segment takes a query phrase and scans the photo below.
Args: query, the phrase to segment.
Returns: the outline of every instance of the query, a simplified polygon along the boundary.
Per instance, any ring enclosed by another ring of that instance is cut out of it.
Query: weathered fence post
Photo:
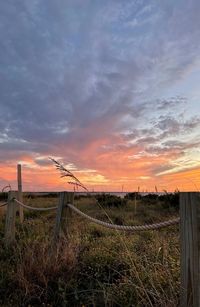
[[[59,202],[57,212],[56,218],[56,222],[54,234],[54,238],[53,239],[54,243],[53,244],[55,245],[59,237],[60,233],[61,232],[68,236],[68,229],[69,221],[69,217],[71,214],[71,210],[65,205],[68,203],[69,203],[73,204],[74,200],[74,193],[72,192],[60,192]]]
[[[8,194],[8,199],[6,215],[5,232],[5,239],[6,245],[10,245],[15,239],[15,229],[16,211],[16,204],[13,198],[17,197],[17,192],[15,191],[9,191]]]
[[[180,307],[200,307],[200,193],[190,192],[192,193],[180,193],[180,221],[181,243],[181,284]]]
[[[21,168],[21,164],[18,164],[17,167],[17,173],[18,189],[18,194],[17,199],[21,202],[23,202],[22,185],[22,181]],[[19,207],[19,211],[20,221],[22,224],[24,220],[24,215],[23,208],[22,206],[17,206]]]
[[[68,237],[69,236],[70,220],[72,213],[71,209],[66,205],[69,204],[74,204],[74,192],[66,192],[65,197],[65,204],[63,208],[61,223],[61,230],[63,231],[64,235]]]
[[[62,212],[63,210],[65,199],[65,192],[60,192],[59,197],[59,201],[56,217],[56,221],[53,240],[53,245],[55,245],[56,244],[59,237],[59,236],[61,225]]]

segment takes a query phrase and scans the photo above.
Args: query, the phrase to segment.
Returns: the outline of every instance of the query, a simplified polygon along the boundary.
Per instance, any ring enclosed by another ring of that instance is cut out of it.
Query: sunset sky
[[[8,0],[0,2],[0,169],[0,189],[9,184],[16,189],[16,165],[21,162],[23,171],[23,189],[31,191],[55,191],[72,188],[60,175],[48,157],[54,157],[78,177],[89,190],[114,191],[133,191],[138,189],[146,191],[164,190],[173,191],[177,188],[182,191],[200,190],[200,4],[200,0],[148,0],[70,0]]]

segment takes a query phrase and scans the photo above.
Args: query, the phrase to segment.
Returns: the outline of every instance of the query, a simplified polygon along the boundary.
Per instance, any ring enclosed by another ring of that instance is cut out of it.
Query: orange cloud
[[[155,191],[155,185],[161,192],[164,188],[169,191],[173,191],[177,188],[182,191],[196,191],[200,185],[200,169],[198,168],[185,171],[180,170],[171,174],[170,173],[157,176],[155,175],[163,170],[170,168],[170,162],[176,160],[179,155],[177,149],[173,149],[166,150],[163,154],[145,153],[142,146],[138,144],[134,145],[127,144],[121,136],[114,136],[112,140],[106,137],[92,141],[85,147],[79,151],[71,145],[69,148],[63,144],[58,148],[66,158],[62,160],[68,163],[66,167],[70,167],[74,173],[89,190],[93,190],[122,191],[135,191],[140,185],[140,191]],[[46,191],[73,190],[73,187],[67,183],[68,179],[61,179],[59,173],[48,159],[48,154],[41,156],[21,155],[18,161],[10,161],[0,164],[1,170],[0,183],[3,188],[9,182],[14,190],[17,188],[16,179],[16,166],[18,162],[22,163],[23,190],[29,191]]]

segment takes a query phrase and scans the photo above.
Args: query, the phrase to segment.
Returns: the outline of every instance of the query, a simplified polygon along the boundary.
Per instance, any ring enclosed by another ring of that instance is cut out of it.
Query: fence
[[[158,229],[179,223],[180,223],[181,262],[181,280],[180,307],[200,307],[200,193],[194,192],[180,193],[180,217],[159,223],[135,226],[115,225],[117,224],[108,223],[94,218],[84,213],[74,206],[74,192],[60,192],[59,202],[57,206],[45,208],[37,208],[26,205],[19,199],[19,191],[10,191],[8,194],[8,201],[0,206],[7,206],[5,229],[5,240],[7,245],[10,245],[15,239],[15,222],[17,205],[22,208],[33,210],[42,211],[55,210],[57,211],[53,238],[53,245],[55,246],[59,236],[62,232],[68,237],[68,227],[70,219],[70,215],[72,211],[91,221],[92,222],[108,228],[132,232]],[[22,221],[21,216],[20,219]]]

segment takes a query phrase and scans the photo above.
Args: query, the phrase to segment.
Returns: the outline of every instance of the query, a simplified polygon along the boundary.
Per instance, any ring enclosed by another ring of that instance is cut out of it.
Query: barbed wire
[[[15,198],[12,199],[21,206],[27,209],[29,209],[37,211],[46,211],[56,209],[58,208],[58,206],[50,207],[33,207],[26,205]]]
[[[71,204],[67,204],[67,206],[78,214],[91,221],[95,223],[111,229],[114,229],[128,231],[133,231],[152,230],[157,229],[165,227],[179,223],[180,219],[180,217],[175,218],[170,220],[152,224],[140,225],[135,226],[121,225],[113,224],[99,220],[88,215],[84,213],[80,210]]]

